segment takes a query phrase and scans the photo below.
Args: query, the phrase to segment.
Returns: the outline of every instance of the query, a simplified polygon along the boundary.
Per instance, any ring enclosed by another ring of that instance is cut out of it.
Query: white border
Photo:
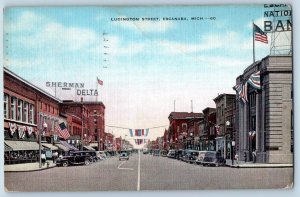
[[[65,6],[96,5],[143,5],[204,5],[211,4],[209,5],[220,4],[247,4],[280,3],[291,4],[293,9],[293,22],[294,20],[293,32],[294,76],[294,109],[295,114],[294,116],[295,120],[299,120],[299,106],[300,96],[299,89],[300,91],[299,78],[299,38],[295,35],[300,35],[299,28],[297,19],[300,19],[300,1],[284,0],[274,0],[270,1],[264,0],[244,0],[182,0],[116,0],[112,1],[98,0],[56,0],[58,1],[50,0],[2,0],[0,3],[1,7],[0,24],[3,29],[3,8],[9,6]],[[5,197],[8,196],[22,196],[26,197],[33,196],[53,197],[62,196],[73,196],[78,197],[86,194],[92,197],[101,195],[102,196],[110,195],[111,197],[120,196],[141,196],[149,197],[154,195],[159,196],[171,196],[175,197],[184,196],[194,197],[205,196],[220,196],[225,197],[230,196],[257,197],[274,196],[272,197],[283,196],[300,196],[299,183],[299,174],[298,167],[300,157],[297,154],[300,146],[296,145],[299,140],[299,122],[295,121],[294,130],[296,143],[295,144],[295,171],[294,188],[291,190],[276,189],[272,190],[212,190],[184,191],[152,191],[130,192],[88,192],[90,193],[82,192],[62,192],[52,193],[48,192],[42,193],[37,192],[33,193],[8,193],[4,191],[4,180],[3,161],[0,165],[0,172],[1,176],[0,183],[0,195]],[[0,40],[1,46],[0,55],[0,59],[3,60],[3,30],[0,34],[1,39]],[[0,119],[3,120],[3,106],[1,103],[0,108]],[[0,87],[0,99],[2,102],[3,96],[3,84]],[[1,157],[3,157],[4,146],[2,142],[0,146]],[[0,80],[3,81],[3,72],[0,72]],[[0,134],[0,140],[3,142],[4,135]],[[0,128],[3,128],[3,121],[0,121]]]

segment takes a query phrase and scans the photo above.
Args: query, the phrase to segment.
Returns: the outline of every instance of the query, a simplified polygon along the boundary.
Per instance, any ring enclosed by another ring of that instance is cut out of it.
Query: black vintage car
[[[219,155],[221,154],[215,151],[207,151],[205,154],[204,159],[203,157],[202,165],[205,166],[214,166],[219,167],[217,166],[222,166],[226,165],[226,160],[222,157]]]
[[[198,156],[199,152],[200,151],[192,150],[188,150],[184,156],[182,158],[183,161],[190,163],[195,163],[196,160]]]
[[[73,152],[72,152],[68,155],[57,159],[56,161],[56,165],[58,166],[62,166],[66,167],[70,165],[88,165],[92,162],[95,161],[96,153],[95,151],[75,151]]]

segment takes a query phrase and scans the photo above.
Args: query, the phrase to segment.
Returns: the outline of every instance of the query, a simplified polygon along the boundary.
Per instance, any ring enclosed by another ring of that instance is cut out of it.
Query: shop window
[[[28,122],[28,103],[26,102],[24,102],[23,116],[23,122]]]
[[[9,118],[9,111],[8,102],[9,96],[6,94],[4,94],[4,110],[3,108],[4,112],[4,118]]]
[[[11,108],[11,113],[10,116],[11,114],[11,119],[16,120],[16,98],[15,97],[11,97],[11,106],[10,104]]]

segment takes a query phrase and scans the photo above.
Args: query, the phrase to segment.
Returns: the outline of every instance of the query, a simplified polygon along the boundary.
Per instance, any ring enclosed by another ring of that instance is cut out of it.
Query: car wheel
[[[68,165],[68,162],[63,162],[62,166],[65,167],[69,166]]]
[[[87,165],[91,164],[90,163],[89,159],[85,159],[85,160],[84,164]]]

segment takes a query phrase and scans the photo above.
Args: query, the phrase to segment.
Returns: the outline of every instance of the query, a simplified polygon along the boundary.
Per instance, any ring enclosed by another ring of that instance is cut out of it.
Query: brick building
[[[169,123],[170,121],[168,132],[168,136],[167,143],[169,143],[169,147],[175,149],[193,148],[194,134],[194,130],[191,131],[189,137],[188,134],[188,123],[191,119],[195,121],[200,121],[203,117],[202,113],[196,113],[190,112],[192,113],[186,112],[171,112],[168,118],[169,118]]]
[[[229,152],[229,157],[230,155],[230,149],[227,148],[227,144],[230,144],[231,142],[230,138],[227,138],[226,140],[226,128],[225,110],[228,106],[233,105],[233,103],[235,99],[235,95],[233,94],[220,94],[215,98],[213,99],[216,104],[216,149],[217,151],[221,151],[221,156],[225,158],[226,158]]]
[[[215,151],[216,149],[216,144],[215,140],[216,136],[216,127],[215,129],[216,123],[216,109],[207,107],[202,111],[203,113],[203,119],[200,123],[200,150],[204,150]]]

